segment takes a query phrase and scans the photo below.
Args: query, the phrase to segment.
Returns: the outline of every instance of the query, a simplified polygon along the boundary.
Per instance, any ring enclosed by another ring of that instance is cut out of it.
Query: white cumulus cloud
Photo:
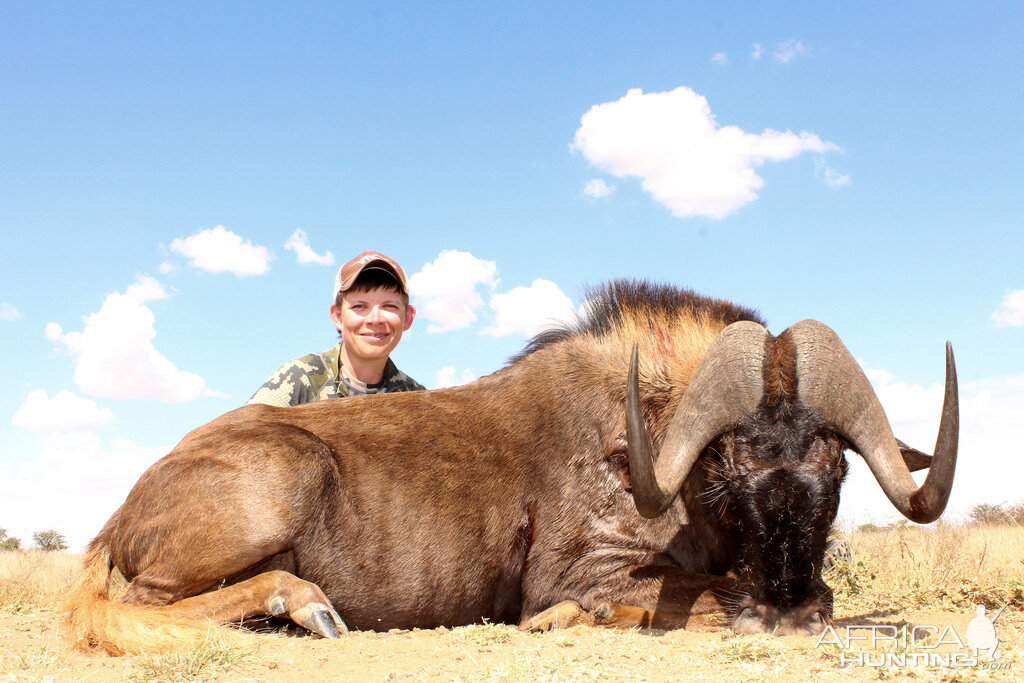
[[[463,369],[461,373],[458,372],[455,366],[445,366],[435,373],[434,389],[446,388],[461,385],[472,381],[477,378],[471,369]]]
[[[752,60],[756,61],[760,60],[764,53],[763,45],[759,43],[755,43],[752,47],[751,58]]]
[[[729,61],[727,54],[724,52],[717,52],[711,57],[711,61],[716,64],[720,66],[724,66],[728,65]]]
[[[113,412],[107,408],[99,408],[95,401],[83,398],[69,391],[59,391],[51,398],[43,388],[30,391],[24,403],[14,414],[11,421],[13,425],[37,434],[56,432],[76,432],[92,430],[113,423],[115,419]]]
[[[805,152],[824,153],[841,149],[810,132],[793,133],[767,129],[759,134],[748,133],[735,126],[718,126],[704,97],[684,86],[671,91],[645,94],[639,89],[631,89],[621,100],[595,105],[583,116],[572,145],[594,166],[617,177],[638,177],[646,191],[678,217],[703,216],[722,218],[755,199],[764,182],[754,169],[767,161],[787,160]]]
[[[301,264],[308,264],[312,263],[324,265],[332,265],[335,261],[334,257],[331,251],[327,251],[322,255],[317,253],[310,247],[307,233],[301,229],[297,229],[289,238],[285,244],[285,249],[295,251],[297,260]]]
[[[139,276],[124,292],[107,295],[99,311],[84,317],[83,331],[66,333],[54,322],[46,326],[47,339],[64,345],[76,360],[74,380],[81,391],[89,395],[110,398],[137,398],[181,402],[192,400],[205,392],[205,381],[196,374],[180,370],[153,346],[155,317],[145,302],[167,297],[161,284],[153,278]]]
[[[434,261],[425,264],[421,270],[409,277],[409,288],[417,309],[417,316],[429,321],[427,331],[431,333],[451,331],[468,327],[477,319],[477,312],[485,304],[479,289],[483,287],[492,291],[497,284],[497,268],[494,262],[476,258],[469,252],[453,250],[443,250]]]
[[[1007,292],[999,308],[993,313],[991,317],[997,327],[1017,327],[1024,326],[1024,290],[1015,290]]]
[[[131,301],[140,304],[150,301],[166,299],[168,295],[162,284],[158,280],[147,276],[137,275],[135,282],[127,287],[124,296]]]
[[[189,266],[211,273],[230,272],[238,276],[262,275],[269,270],[269,262],[272,258],[267,248],[256,245],[219,225],[211,229],[199,231],[188,237],[173,239],[169,250],[180,254],[189,259]]]
[[[583,192],[586,196],[597,199],[606,197],[610,195],[614,192],[614,188],[609,186],[603,179],[591,179],[585,186]]]
[[[574,319],[575,313],[572,302],[555,283],[545,279],[536,279],[529,287],[519,286],[505,293],[495,294],[491,299],[490,303],[494,316],[494,324],[484,329],[481,333],[497,337],[512,334],[520,334],[530,337],[546,329]]]
[[[21,318],[21,313],[17,308],[8,302],[2,302],[0,305],[0,320],[9,321],[14,321]]]

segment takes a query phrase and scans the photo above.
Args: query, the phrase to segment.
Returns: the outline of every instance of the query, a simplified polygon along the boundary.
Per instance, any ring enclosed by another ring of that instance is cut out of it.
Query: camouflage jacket
[[[340,364],[340,344],[324,352],[309,354],[285,364],[272,374],[247,403],[258,403],[286,407],[332,398],[376,393],[421,390],[426,388],[399,370],[389,358],[380,385],[369,386],[348,377]]]

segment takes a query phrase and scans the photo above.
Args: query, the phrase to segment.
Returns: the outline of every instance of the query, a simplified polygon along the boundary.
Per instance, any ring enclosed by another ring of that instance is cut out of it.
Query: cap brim
[[[368,271],[377,270],[384,272],[393,278],[403,293],[408,294],[407,289],[400,275],[385,261],[379,260],[367,263],[352,275],[347,283],[343,283],[338,287],[337,292],[343,292],[348,291],[352,287],[362,274]]]

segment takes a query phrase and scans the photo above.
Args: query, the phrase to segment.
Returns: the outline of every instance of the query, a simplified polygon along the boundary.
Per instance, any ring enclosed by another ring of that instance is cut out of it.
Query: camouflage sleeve
[[[317,370],[309,360],[309,356],[286,364],[273,373],[268,379],[247,402],[247,404],[256,403],[282,407],[293,406],[317,400],[317,391],[318,387],[314,386],[313,377],[318,374]]]

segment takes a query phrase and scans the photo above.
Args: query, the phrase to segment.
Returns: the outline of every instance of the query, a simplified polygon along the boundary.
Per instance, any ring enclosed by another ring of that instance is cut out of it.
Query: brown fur
[[[795,401],[797,385],[795,355],[797,350],[790,335],[787,331],[774,338],[769,340],[764,366],[765,401],[768,405],[777,406],[786,401],[791,402]]]

